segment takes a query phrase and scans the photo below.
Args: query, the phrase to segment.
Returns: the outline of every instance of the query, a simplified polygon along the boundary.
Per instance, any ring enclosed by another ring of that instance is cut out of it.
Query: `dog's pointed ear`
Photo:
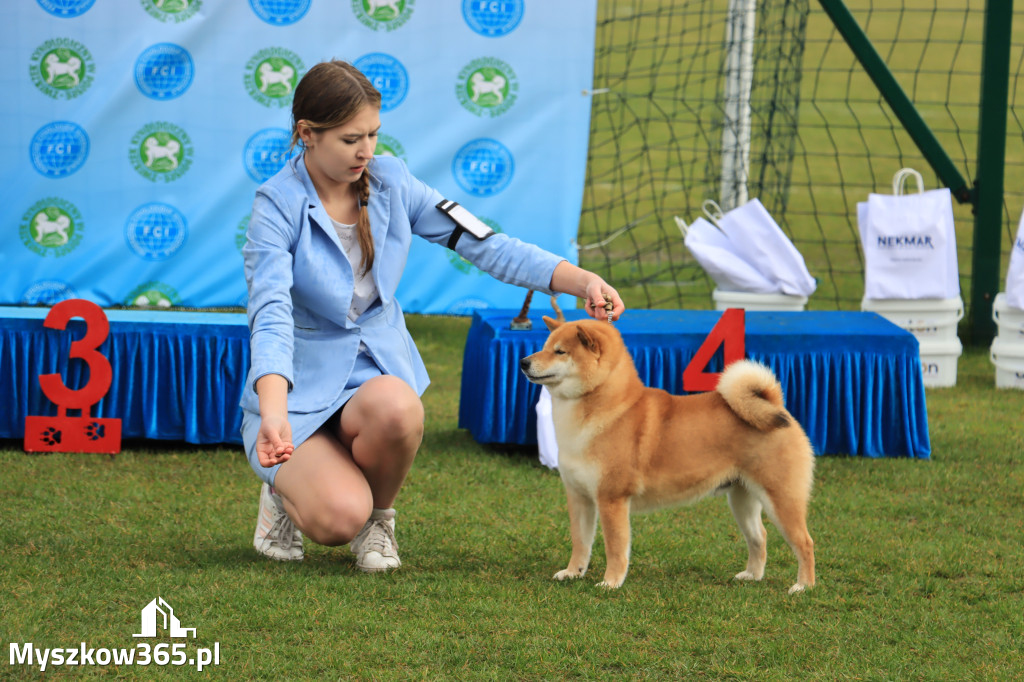
[[[549,331],[553,331],[561,326],[562,322],[554,319],[548,316],[542,316],[542,319],[546,325]]]
[[[587,332],[587,330],[581,325],[577,327],[577,337],[583,347],[598,357],[601,355],[599,342],[596,335]]]

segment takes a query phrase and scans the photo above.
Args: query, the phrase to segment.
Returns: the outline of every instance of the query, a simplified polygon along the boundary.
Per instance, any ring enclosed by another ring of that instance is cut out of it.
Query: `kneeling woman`
[[[318,63],[300,80],[293,97],[293,141],[302,151],[257,190],[243,253],[249,293],[248,314],[251,336],[251,365],[243,399],[242,435],[250,464],[263,482],[254,545],[263,555],[280,560],[301,560],[303,537],[327,546],[350,545],[359,568],[370,573],[399,567],[394,504],[421,442],[425,422],[420,396],[428,384],[427,372],[406,328],[401,308],[395,297],[413,235],[447,246],[499,280],[546,293],[565,293],[584,298],[592,315],[602,314],[605,297],[611,300],[616,319],[625,308],[616,291],[597,276],[535,246],[489,231],[470,216],[449,216],[450,202],[409,173],[404,163],[392,157],[373,157],[380,123],[380,94],[358,70],[343,61]]]

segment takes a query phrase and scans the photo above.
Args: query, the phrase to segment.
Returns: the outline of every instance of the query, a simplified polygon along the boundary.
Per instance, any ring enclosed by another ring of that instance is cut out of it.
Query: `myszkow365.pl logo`
[[[245,69],[245,85],[251,97],[261,104],[268,107],[284,107],[290,105],[294,89],[304,72],[304,64],[298,55],[291,51],[282,48],[272,47],[260,50],[247,62]]]
[[[46,41],[33,52],[30,63],[30,75],[33,82],[40,91],[53,99],[71,99],[80,95],[87,90],[94,80],[95,66],[91,53],[83,44],[69,38],[57,38]]]
[[[178,23],[188,20],[200,10],[203,0],[140,0],[143,8],[150,15],[162,21]]]
[[[51,666],[77,667],[82,666],[188,666],[200,671],[211,665],[220,665],[220,642],[215,642],[212,647],[190,647],[187,642],[161,642],[155,645],[148,642],[142,642],[132,647],[110,648],[91,647],[84,641],[73,647],[39,647],[31,642],[10,642],[9,647],[9,664],[37,667],[41,673]],[[187,639],[196,637],[196,628],[184,628],[172,607],[159,596],[143,608],[141,614],[141,632],[132,635],[136,638],[156,638],[161,629],[171,639]]]
[[[56,257],[61,257],[73,251],[81,242],[84,229],[82,217],[76,206],[70,202],[58,197],[48,197],[35,202],[22,216],[20,224],[20,236],[25,246],[40,256],[52,255]]]
[[[190,138],[183,129],[173,124],[161,121],[148,124],[135,133],[132,139],[129,153],[133,166],[138,173],[149,180],[170,182],[179,178],[187,171],[192,162],[193,150]]]
[[[480,58],[472,61],[459,72],[456,88],[457,97],[464,108],[478,116],[499,116],[511,108],[517,97],[519,87],[517,78],[511,67],[503,61],[495,58]]]
[[[415,0],[352,0],[352,10],[357,19],[364,25],[376,31],[381,30],[392,31],[400,27],[408,21],[412,14]]]

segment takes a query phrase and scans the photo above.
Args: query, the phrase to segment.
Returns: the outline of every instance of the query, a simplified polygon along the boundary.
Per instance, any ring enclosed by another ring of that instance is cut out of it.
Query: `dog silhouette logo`
[[[246,64],[244,75],[246,89],[252,98],[266,107],[285,107],[290,105],[294,90],[304,71],[304,65],[299,56],[293,52],[282,48],[270,47],[258,51]]]
[[[163,629],[171,638],[186,638],[191,634],[192,639],[196,637],[196,628],[182,628],[179,618],[175,615],[172,607],[162,597],[157,597],[147,604],[141,611],[141,632],[133,635],[133,637],[156,637],[158,630]]]
[[[400,27],[408,21],[413,12],[414,0],[352,0],[352,10],[355,17],[365,26],[375,31],[393,31]]]
[[[154,182],[159,181],[170,182],[182,177],[192,164],[193,154],[192,142],[185,130],[175,125],[165,122],[154,122],[145,126],[135,133],[131,140],[129,154],[133,166],[140,175]]]
[[[23,244],[36,254],[42,256],[52,255],[58,257],[64,256],[74,250],[82,240],[83,224],[81,214],[74,204],[58,197],[48,197],[34,203],[21,217],[20,234]]]
[[[507,112],[516,101],[519,85],[514,71],[506,62],[493,58],[483,58],[474,60],[464,67],[459,74],[456,85],[456,95],[461,105],[475,115],[495,117]]]
[[[189,19],[199,11],[203,0],[141,0],[142,7],[149,15],[164,22],[180,23]]]
[[[33,82],[40,91],[54,99],[71,99],[80,95],[88,89],[94,80],[95,66],[91,53],[82,43],[66,38],[48,39],[32,53],[30,74]]]

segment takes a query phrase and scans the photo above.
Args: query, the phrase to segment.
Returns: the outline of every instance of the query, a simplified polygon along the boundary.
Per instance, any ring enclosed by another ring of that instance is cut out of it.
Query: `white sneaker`
[[[356,566],[365,572],[380,572],[397,568],[402,565],[398,555],[398,545],[395,535],[395,509],[374,509],[370,518],[350,545],[351,551],[357,555]]]
[[[281,561],[297,561],[303,559],[302,534],[294,525],[285,510],[281,496],[273,492],[268,483],[263,483],[261,491],[257,525],[254,536],[254,546],[257,551],[270,558]]]

